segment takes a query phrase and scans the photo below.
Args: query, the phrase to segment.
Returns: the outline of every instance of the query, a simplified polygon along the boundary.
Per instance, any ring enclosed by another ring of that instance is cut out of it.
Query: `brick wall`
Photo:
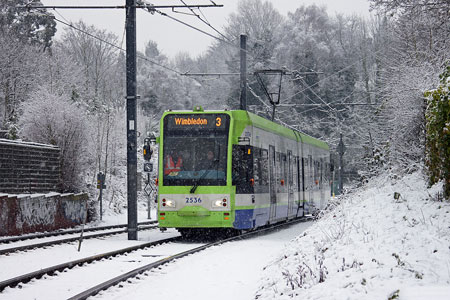
[[[15,141],[4,139],[0,139],[0,192],[13,194],[30,193],[43,193],[60,191],[60,186],[61,174],[59,162],[60,148],[50,145]]]

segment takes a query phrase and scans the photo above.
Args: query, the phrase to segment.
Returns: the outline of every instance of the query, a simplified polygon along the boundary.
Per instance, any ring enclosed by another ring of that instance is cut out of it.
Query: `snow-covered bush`
[[[426,154],[426,162],[431,185],[436,183],[440,180],[444,180],[444,193],[445,197],[450,198],[450,100],[449,96],[450,84],[450,62],[448,62],[445,70],[441,76],[441,84],[436,90],[424,92],[428,100],[428,104],[426,112],[426,127],[427,131]]]
[[[81,171],[88,165],[91,158],[86,155],[86,151],[90,125],[90,121],[85,111],[73,103],[68,95],[57,96],[42,88],[31,96],[30,100],[22,105],[23,114],[20,120],[20,124],[22,129],[21,136],[25,139],[59,146],[61,150],[60,164],[61,164],[62,179],[61,188],[65,191],[78,191],[82,188]]]

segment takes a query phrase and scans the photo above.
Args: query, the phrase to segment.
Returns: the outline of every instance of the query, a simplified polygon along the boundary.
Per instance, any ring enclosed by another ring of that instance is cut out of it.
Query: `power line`
[[[307,86],[312,93],[322,102],[332,110],[334,109],[325,101],[308,85],[304,79],[300,77],[300,81],[301,79]]]
[[[24,6],[16,6],[17,8],[28,9],[125,9],[129,7],[123,5],[115,6],[42,6],[26,5]],[[171,8],[169,9],[180,8],[186,8],[186,5],[159,5],[146,4],[140,5],[131,6],[131,8],[158,9],[166,9]],[[199,8],[214,7],[223,7],[223,5],[219,4],[210,5],[206,4],[207,5],[189,5],[189,7]]]
[[[164,16],[169,18],[172,20],[182,24],[190,28],[200,32],[204,34],[217,40],[232,46],[240,49],[240,47],[226,40],[224,40],[209,33],[196,27],[169,15],[163,12],[158,10],[153,10],[162,16]]]
[[[123,52],[126,52],[126,50],[112,43],[94,35],[86,31],[76,27],[73,25],[69,23],[62,21],[55,17],[54,19],[58,22],[59,22],[76,30],[93,38],[111,46]],[[179,75],[183,74],[182,73],[172,68],[166,66],[147,58],[147,57],[139,55],[137,55],[137,58],[139,58],[149,62],[160,67],[173,72]]]
[[[201,14],[202,14],[205,19],[205,20],[199,15],[196,13],[195,13],[193,9],[186,4],[184,0],[180,0],[193,14],[195,16],[201,21],[211,28],[220,35],[224,38],[229,41],[228,38],[211,25],[206,19],[206,18],[203,13],[202,13],[200,9],[198,9]]]
[[[219,76],[217,77],[226,76],[236,76],[241,74],[239,73],[190,73],[189,71],[184,73],[183,73],[180,75],[187,76],[201,77],[210,76]]]
[[[323,81],[332,77],[335,75],[340,73],[346,70],[360,62],[361,59],[357,59],[354,63],[350,64],[343,68],[335,72],[324,78],[319,80],[315,83],[300,91],[286,98],[281,101],[285,101],[293,98],[297,95],[301,93],[302,93],[308,89],[317,85],[322,81]],[[376,55],[379,51],[380,52],[385,49],[380,49],[372,53]]]
[[[254,57],[248,50],[244,50],[239,47],[241,46],[236,45],[228,40],[228,37],[227,40],[222,39],[196,27],[178,19],[163,12],[156,9],[154,8],[156,7],[150,4],[146,4],[148,5],[142,5],[144,9],[145,9],[150,13],[154,14],[155,12],[161,15],[169,18],[172,20],[184,25],[188,27],[204,34],[215,39],[228,45],[238,49],[244,51],[251,56]],[[198,8],[198,6],[194,5],[189,5],[189,6]],[[146,1],[142,1],[143,4]],[[223,5],[219,6],[223,8]],[[210,2],[214,3],[213,1]],[[214,7],[216,6],[211,6]]]

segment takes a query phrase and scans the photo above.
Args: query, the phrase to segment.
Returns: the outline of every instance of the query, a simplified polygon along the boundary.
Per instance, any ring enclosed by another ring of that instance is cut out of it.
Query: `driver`
[[[164,174],[165,175],[173,176],[177,175],[179,171],[180,171],[183,164],[183,160],[181,156],[175,151],[174,151],[170,154],[169,154],[165,157]],[[173,159],[176,158],[175,160]]]

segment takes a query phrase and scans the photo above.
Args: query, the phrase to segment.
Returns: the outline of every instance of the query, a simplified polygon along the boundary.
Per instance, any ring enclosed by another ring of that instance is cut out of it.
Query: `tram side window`
[[[318,162],[314,160],[313,167],[314,165],[314,185],[317,185],[318,183],[319,177]]]
[[[287,165],[286,154],[282,153],[280,154],[281,164],[281,174],[280,181],[283,180],[284,184],[284,186],[281,186],[281,189],[285,189],[287,185]]]
[[[323,158],[320,158],[320,163],[319,161],[320,169],[319,167],[320,177],[320,186],[322,189],[323,180],[324,178],[323,174],[324,176],[324,167]]]
[[[303,166],[303,159],[301,157],[297,157],[297,162],[296,169],[298,174],[298,178],[297,183],[298,183],[298,187],[297,187],[299,192],[303,190],[302,186],[304,178],[303,177],[303,172],[302,174]]]
[[[268,174],[268,150],[264,149],[261,149],[261,155],[260,159],[261,173],[260,171],[261,185],[264,186],[268,186],[269,183]]]
[[[250,179],[253,178],[253,160],[251,147],[247,146],[237,145],[233,145],[232,160],[232,184],[237,186],[237,193],[247,193],[252,192],[253,188],[251,185]]]
[[[254,148],[253,153],[254,160],[253,169],[254,182],[255,186],[259,186],[261,183],[261,149],[257,148]]]
[[[248,167],[246,163],[244,163],[244,154],[245,150],[244,147],[237,145],[233,145],[232,158],[232,184],[235,185],[241,181],[247,181]]]
[[[291,167],[290,167],[292,171],[290,175],[290,181],[292,185],[292,189],[293,191],[297,191],[298,190],[297,183],[298,182],[297,163],[298,159],[294,155],[291,159]]]
[[[307,189],[309,189],[313,188],[314,180],[314,169],[313,160],[311,155],[308,155],[307,164],[306,175],[307,179]]]
[[[325,176],[324,178],[326,182],[329,182],[330,178],[330,164],[326,162],[325,165],[325,173],[324,171]]]
[[[275,157],[275,180],[277,189],[277,193],[280,193],[281,191],[281,186],[280,182],[281,176],[281,161],[280,157],[281,153],[277,152],[275,154],[276,159]]]

